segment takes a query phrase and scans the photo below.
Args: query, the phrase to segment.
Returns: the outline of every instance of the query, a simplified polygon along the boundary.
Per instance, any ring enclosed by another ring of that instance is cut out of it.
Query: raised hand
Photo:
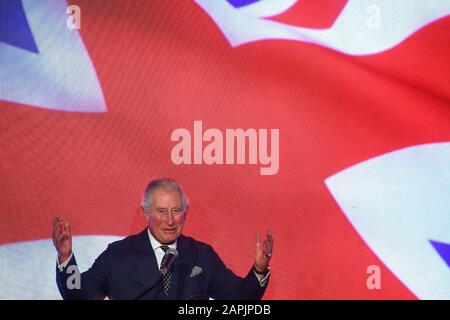
[[[265,239],[262,239],[258,231],[256,235],[255,254],[255,258],[254,267],[260,272],[265,272],[269,265],[270,260],[272,256],[274,240],[271,231],[269,230]]]
[[[61,217],[56,217],[53,222],[53,232],[52,237],[53,243],[58,253],[58,258],[60,263],[62,263],[68,259],[72,253],[72,241],[71,228],[69,222],[65,220]]]

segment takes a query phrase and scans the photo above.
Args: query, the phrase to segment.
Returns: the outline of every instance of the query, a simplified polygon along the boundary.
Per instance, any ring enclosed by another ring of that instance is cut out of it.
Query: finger
[[[56,240],[58,243],[62,242],[67,235],[64,231],[63,232],[56,234]]]
[[[262,245],[261,236],[259,232],[257,232],[256,235],[256,246],[258,247]]]
[[[68,221],[64,220],[66,219],[61,218],[61,222],[60,227],[61,232],[65,231],[67,228],[68,223],[69,225]]]
[[[273,237],[271,233],[268,233],[267,238],[266,240],[270,247],[271,248],[273,247],[274,241]]]
[[[274,244],[273,240],[267,239],[266,241],[268,249],[271,251],[272,251],[273,245]]]
[[[268,230],[265,239],[264,237],[264,241],[268,241],[269,243],[273,243],[274,240],[273,237],[271,230]]]
[[[56,217],[53,221],[53,230],[56,231],[56,230],[59,226],[60,225],[61,217]]]
[[[264,243],[264,253],[266,257],[270,259],[272,255],[272,247],[269,242],[269,241],[266,240]]]
[[[59,223],[57,226],[56,224],[53,231],[53,235],[58,235],[62,232],[61,230],[61,226]]]
[[[269,252],[266,240],[263,244],[263,250],[265,255],[267,255]]]
[[[273,235],[271,230],[269,229],[267,233],[267,238],[269,241],[270,242],[273,244],[274,240]]]
[[[65,232],[70,233],[70,225],[68,221],[65,221],[64,224],[64,231],[67,231]]]

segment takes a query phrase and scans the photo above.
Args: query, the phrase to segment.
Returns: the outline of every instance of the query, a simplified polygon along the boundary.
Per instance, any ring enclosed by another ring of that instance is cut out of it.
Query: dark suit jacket
[[[147,228],[139,234],[130,236],[122,240],[112,243],[96,260],[89,270],[81,274],[81,289],[68,289],[67,284],[68,278],[74,275],[66,270],[71,266],[76,266],[76,260],[74,255],[62,272],[56,267],[56,280],[60,293],[64,299],[92,299],[108,297],[112,299],[133,299],[156,282],[160,273],[157,264],[155,255],[148,236]],[[174,262],[174,268],[171,285],[168,296],[169,299],[193,299],[207,296],[217,299],[260,299],[263,295],[266,287],[261,287],[258,280],[251,269],[245,278],[237,276],[225,266],[218,255],[211,246],[188,237],[182,235],[178,238],[177,245],[178,256]],[[156,299],[158,294],[159,286],[145,294],[141,299]],[[194,266],[202,268],[202,272],[194,276],[190,276]]]

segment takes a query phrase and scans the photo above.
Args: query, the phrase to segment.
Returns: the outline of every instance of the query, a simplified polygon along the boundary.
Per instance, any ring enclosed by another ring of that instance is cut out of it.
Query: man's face
[[[180,195],[174,191],[167,190],[160,189],[162,190],[156,190],[152,193],[151,206],[149,212],[144,212],[148,223],[151,234],[162,244],[170,244],[174,242],[182,232],[185,220],[185,214],[182,209],[182,203]]]

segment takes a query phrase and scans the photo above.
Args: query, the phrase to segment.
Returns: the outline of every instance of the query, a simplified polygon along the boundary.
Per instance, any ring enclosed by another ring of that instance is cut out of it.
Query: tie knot
[[[168,251],[169,247],[170,246],[164,246],[166,245],[162,246],[161,245],[161,249],[166,253]]]

